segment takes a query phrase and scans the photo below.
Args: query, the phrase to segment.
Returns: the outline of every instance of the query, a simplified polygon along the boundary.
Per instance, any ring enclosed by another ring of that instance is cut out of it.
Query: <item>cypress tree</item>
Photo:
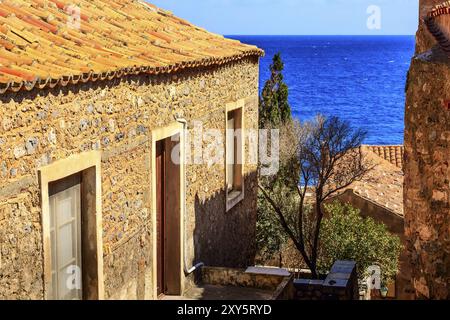
[[[281,54],[278,53],[274,55],[272,63],[270,67],[271,75],[270,79],[265,83],[260,100],[259,110],[260,124],[261,128],[269,126],[273,127],[277,127],[292,119],[291,110],[288,100],[288,87],[283,80],[283,76],[284,64],[281,58]]]

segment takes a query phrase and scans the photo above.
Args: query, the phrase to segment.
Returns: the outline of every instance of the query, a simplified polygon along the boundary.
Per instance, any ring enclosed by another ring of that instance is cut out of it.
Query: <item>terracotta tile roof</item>
[[[373,170],[369,172],[363,180],[355,182],[344,191],[351,190],[360,197],[390,211],[394,214],[399,216],[403,216],[403,185],[404,175],[402,169],[378,154],[379,147],[375,146],[362,146],[362,151],[366,159],[374,166]],[[383,147],[383,151],[389,148]]]
[[[450,9],[450,1],[446,1],[433,7],[433,8],[428,14],[429,17],[436,17],[441,15],[450,14],[449,7]]]
[[[36,87],[40,88],[119,77],[126,74],[150,73],[154,74],[175,72],[179,69],[222,64],[249,56],[262,56],[263,51],[254,46],[250,46],[209,32],[152,5],[140,0],[2,0],[0,4],[0,93],[10,90],[17,91],[23,89],[30,90]]]
[[[388,161],[399,168],[403,168],[403,164],[404,148],[402,145],[388,146],[375,146],[371,145],[371,146],[368,145],[363,147],[367,148],[366,149],[374,153],[383,159]]]
[[[450,15],[450,0],[443,3],[434,7],[428,14],[425,18],[424,22],[427,28],[436,40],[440,46],[446,53],[450,55],[450,27],[450,17],[447,16]]]

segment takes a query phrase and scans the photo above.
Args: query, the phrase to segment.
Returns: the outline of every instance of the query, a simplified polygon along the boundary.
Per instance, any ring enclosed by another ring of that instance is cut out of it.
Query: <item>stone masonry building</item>
[[[450,33],[450,4],[434,0],[420,0],[420,22],[417,37],[416,54],[412,60],[406,88],[407,99],[406,103],[405,156],[404,206],[405,214],[405,229],[413,273],[412,279],[417,298],[438,299],[450,299],[450,146]]]
[[[162,295],[180,295],[193,285],[193,266],[244,267],[253,264],[256,216],[257,162],[243,161],[252,147],[246,132],[258,129],[258,82],[260,49],[208,32],[146,2],[137,0],[4,0],[0,5],[0,299],[155,299]],[[221,133],[219,163],[209,164],[207,151],[214,137],[208,133],[209,128]]]

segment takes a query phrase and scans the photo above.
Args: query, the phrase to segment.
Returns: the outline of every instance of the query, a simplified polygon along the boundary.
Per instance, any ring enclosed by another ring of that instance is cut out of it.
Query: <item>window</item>
[[[52,262],[51,267],[52,278],[51,299],[66,300],[82,299],[82,281],[80,277],[82,273],[81,247],[81,175],[77,174],[72,176],[49,184],[50,223],[51,251]]]
[[[38,169],[41,191],[44,270],[44,293],[46,299],[57,300],[93,300],[104,299],[103,275],[102,215],[101,204],[101,152],[92,151],[63,159]]]
[[[229,136],[227,140],[227,192],[231,192],[235,190],[236,186],[234,182],[235,169],[236,157],[236,142],[237,138],[235,135],[235,112],[228,112],[228,118],[227,127]]]
[[[227,130],[226,143],[226,187],[227,207],[227,211],[229,210],[242,200],[244,195],[243,180],[243,115],[243,108],[238,103],[233,106],[227,108],[227,119],[226,126]]]

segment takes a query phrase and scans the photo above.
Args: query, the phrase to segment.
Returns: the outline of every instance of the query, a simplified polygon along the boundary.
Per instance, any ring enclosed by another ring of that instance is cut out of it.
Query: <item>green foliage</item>
[[[299,170],[294,167],[298,164],[295,160],[296,155],[292,153],[292,149],[297,147],[293,145],[298,141],[297,132],[293,130],[294,122],[289,122],[280,125],[280,145],[287,146],[289,143],[289,152],[286,148],[282,148],[279,155],[280,159],[278,174],[270,178],[261,176],[259,180],[271,186],[271,190],[274,190],[274,197],[283,209],[286,214],[287,221],[293,221],[297,211],[299,203],[299,199],[295,189],[286,187],[287,181],[290,180],[290,183],[295,185],[297,180],[292,173]],[[278,255],[288,241],[289,237],[281,225],[278,217],[271,206],[267,201],[259,188],[257,210],[258,214],[257,219],[257,227],[256,238],[258,253],[262,260],[261,264],[274,259]]]
[[[333,263],[337,260],[352,260],[357,262],[358,268],[358,275],[361,280],[366,276],[365,272],[369,266],[376,265],[380,266],[382,273],[382,280],[386,283],[391,279],[393,279],[398,271],[398,260],[402,246],[399,237],[391,234],[383,223],[378,223],[369,217],[365,218],[360,215],[360,211],[347,204],[343,206],[339,201],[325,206],[328,215],[322,222],[322,229],[320,238],[321,244],[319,267],[320,270],[330,270]]]
[[[271,260],[276,255],[280,253],[288,238],[286,234],[277,220],[277,218],[261,194],[258,194],[258,214],[256,228],[256,240],[258,253],[263,262]]]
[[[271,77],[266,83],[263,89],[259,108],[260,126],[261,128],[269,126],[276,127],[292,119],[291,110],[288,100],[288,87],[285,82],[284,84],[283,77],[284,64],[281,58],[281,54],[279,53],[273,57],[273,61],[270,67]]]
[[[279,255],[284,246],[288,242],[289,237],[281,225],[278,217],[264,197],[260,189],[258,196],[258,206],[257,231],[256,235],[258,252],[262,259],[266,261],[273,259],[277,255]],[[291,222],[293,222],[299,204],[297,195],[289,189],[279,184],[274,183],[272,188],[276,189],[277,201],[286,214],[286,219]]]

